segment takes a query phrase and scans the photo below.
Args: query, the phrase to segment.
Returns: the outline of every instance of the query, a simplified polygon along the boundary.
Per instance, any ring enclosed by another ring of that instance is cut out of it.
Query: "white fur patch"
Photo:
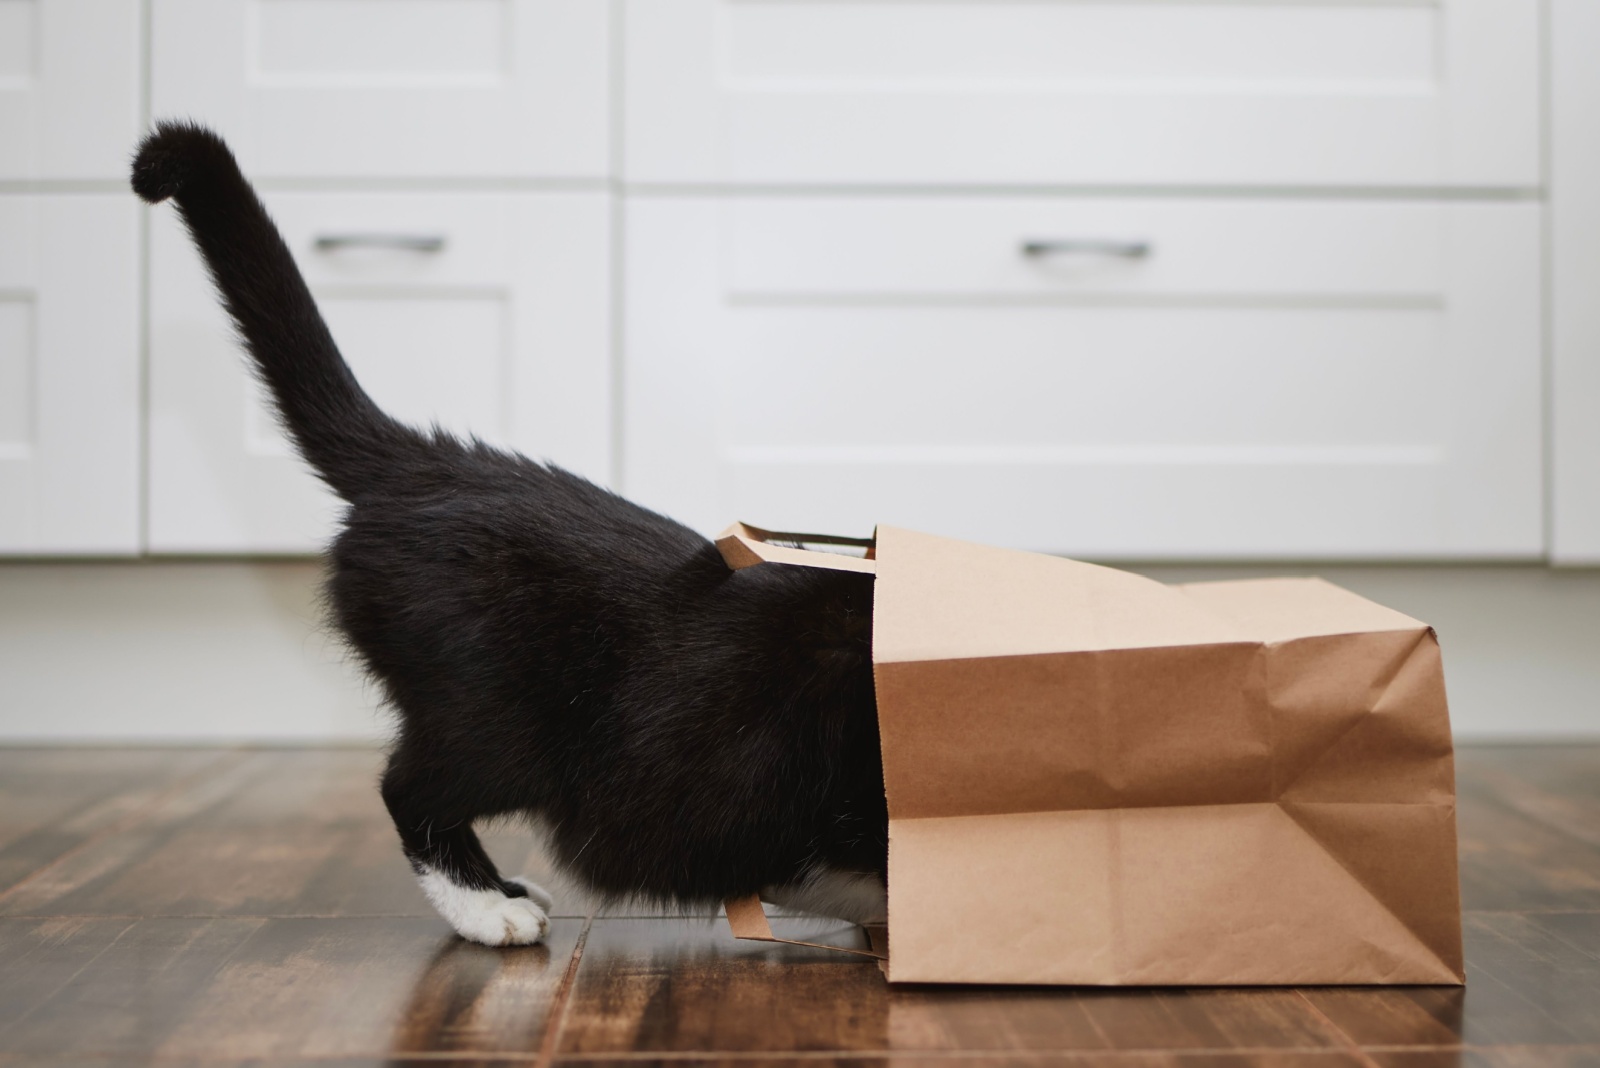
[[[451,882],[444,874],[425,867],[418,879],[423,892],[438,911],[464,939],[490,946],[523,945],[539,942],[549,930],[548,914],[549,896],[539,889],[542,901],[533,899],[531,895],[536,886],[516,880],[531,890],[528,898],[510,898],[500,891],[468,889]]]
[[[819,915],[843,919],[860,924],[885,923],[887,916],[887,890],[876,875],[846,872],[824,867],[812,868],[800,883],[785,886],[768,888],[761,893],[763,898],[780,906]]]

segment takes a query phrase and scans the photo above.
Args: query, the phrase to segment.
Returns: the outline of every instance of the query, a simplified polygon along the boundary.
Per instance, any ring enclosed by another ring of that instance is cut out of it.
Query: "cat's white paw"
[[[528,897],[536,903],[548,914],[552,907],[554,900],[551,894],[540,886],[521,876],[506,877],[506,881],[522,887],[527,893]]]
[[[425,868],[418,878],[424,893],[439,912],[464,939],[490,946],[525,945],[539,942],[548,933],[549,921],[545,908],[531,898],[507,896],[499,890],[478,890],[459,886],[437,871]]]
[[[457,931],[463,938],[489,946],[525,945],[540,942],[548,932],[549,922],[545,909],[528,898],[512,898],[496,894],[495,898],[470,911],[458,921],[452,921]]]

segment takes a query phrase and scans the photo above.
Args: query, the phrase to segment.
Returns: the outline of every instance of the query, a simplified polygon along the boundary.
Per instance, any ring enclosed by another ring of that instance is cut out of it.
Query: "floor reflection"
[[[419,976],[403,1009],[399,1012],[390,1048],[394,1056],[456,1051],[537,1052],[544,1038],[546,1023],[581,921],[555,924],[549,944],[493,949],[446,935]]]

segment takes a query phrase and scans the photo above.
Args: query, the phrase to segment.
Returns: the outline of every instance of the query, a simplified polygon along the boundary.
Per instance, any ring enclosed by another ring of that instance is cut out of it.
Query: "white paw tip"
[[[419,876],[419,882],[425,894],[438,911],[463,938],[488,946],[527,945],[539,942],[549,931],[549,920],[545,907],[530,897],[509,897],[498,889],[471,889],[457,885],[441,873],[424,867]]]
[[[544,910],[536,903],[526,898],[502,898],[498,901],[473,911],[471,915],[463,917],[457,929],[463,938],[489,946],[529,945],[541,941],[549,931],[549,920]]]

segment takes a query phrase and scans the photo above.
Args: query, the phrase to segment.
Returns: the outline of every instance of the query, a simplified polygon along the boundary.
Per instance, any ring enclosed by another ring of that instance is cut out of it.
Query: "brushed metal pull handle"
[[[1040,257],[1057,254],[1091,254],[1133,259],[1147,257],[1153,249],[1149,241],[1124,241],[1100,239],[1028,239],[1021,243],[1020,250],[1023,255],[1030,257]]]
[[[330,251],[354,248],[390,249],[428,253],[441,251],[445,244],[445,237],[437,235],[363,233],[323,234],[314,237],[314,247],[319,251]]]

